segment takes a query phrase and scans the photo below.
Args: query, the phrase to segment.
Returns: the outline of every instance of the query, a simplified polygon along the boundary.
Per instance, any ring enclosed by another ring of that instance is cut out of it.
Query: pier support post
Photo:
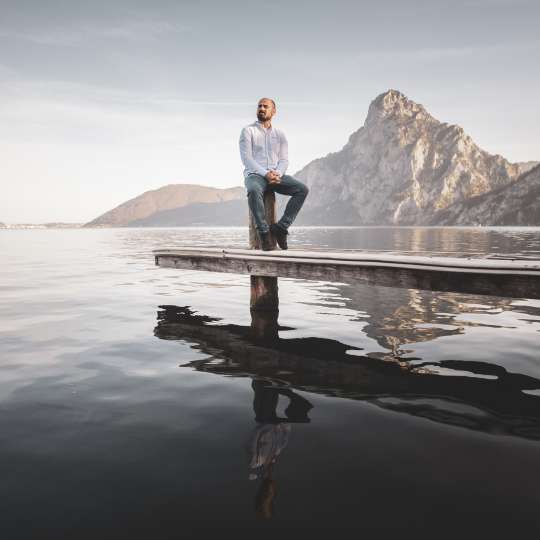
[[[267,190],[264,196],[265,214],[266,222],[270,225],[276,222],[275,195],[273,191]],[[254,219],[252,213],[249,211],[249,239],[250,249],[261,249],[261,246]],[[270,234],[271,243],[274,250],[276,247],[276,241],[272,234]]]
[[[267,339],[277,337],[277,321],[279,310],[278,285],[278,281],[277,277],[250,275],[251,284],[250,291],[251,296],[250,301],[250,306],[252,318],[252,332],[255,337]],[[275,199],[275,194],[271,191],[266,191],[264,198],[266,221],[270,225],[276,222]],[[250,249],[260,249],[261,247],[254,220],[250,211],[249,216],[249,235]],[[271,234],[271,241],[274,249],[277,243]]]
[[[251,336],[257,340],[268,341],[275,341],[278,337],[278,320],[279,310],[263,310],[251,309]]]
[[[251,284],[250,310],[273,311],[279,311],[278,284],[277,277],[260,276],[252,275],[250,276]]]

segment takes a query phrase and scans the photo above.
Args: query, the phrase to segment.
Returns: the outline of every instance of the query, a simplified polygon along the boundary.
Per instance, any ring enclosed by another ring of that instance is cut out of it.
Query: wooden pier
[[[312,251],[294,249],[283,251],[276,248],[271,251],[261,251],[253,219],[250,214],[249,234],[250,249],[180,247],[154,251],[155,262],[158,266],[182,269],[234,273],[251,275],[251,298],[250,305],[252,312],[278,311],[278,277],[340,282],[352,284],[360,282],[379,286],[519,298],[540,299],[540,260],[493,257],[489,258],[464,257],[423,256],[385,252],[343,251],[324,250]],[[266,221],[270,224],[275,222],[275,197],[272,191],[265,194]],[[262,328],[272,328],[263,321]],[[254,321],[262,319],[259,314]],[[276,246],[275,238],[271,243]]]
[[[185,247],[181,248],[156,250],[154,254],[156,265],[173,268],[233,273],[275,278],[281,277],[352,283],[361,282],[381,286],[523,298],[540,299],[540,260],[441,257],[437,256],[419,256],[388,253],[288,250],[263,251],[259,250]]]
[[[251,326],[216,325],[217,319],[193,313],[188,307],[160,306],[155,335],[162,339],[186,339],[211,357],[192,362],[190,366],[205,372],[259,378],[274,378],[300,390],[369,401],[383,407],[441,422],[487,432],[501,433],[540,440],[538,398],[523,391],[539,389],[539,380],[527,376],[507,372],[504,368],[477,361],[442,360],[439,367],[469,371],[491,379],[460,376],[443,377],[429,371],[434,362],[426,362],[428,368],[404,366],[397,356],[394,363],[347,353],[356,347],[321,338],[281,339],[277,331],[288,329],[278,325],[278,277],[413,289],[515,298],[540,299],[540,259],[489,257],[453,257],[414,255],[394,252],[379,252],[322,250],[310,251],[297,249],[265,251],[259,249],[258,237],[250,220],[250,249],[181,247],[154,250],[155,264],[162,267],[249,275],[251,280]],[[439,412],[432,404],[423,405],[422,398],[439,400],[445,396],[451,406]],[[273,194],[266,194],[267,221],[271,224],[275,219]],[[482,415],[452,408],[455,402],[482,410]],[[404,401],[399,407],[385,401],[389,395]],[[220,350],[218,363],[213,355]]]

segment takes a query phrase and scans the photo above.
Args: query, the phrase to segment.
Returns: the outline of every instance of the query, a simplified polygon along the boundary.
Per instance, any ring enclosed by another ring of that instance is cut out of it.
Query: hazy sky
[[[310,0],[237,1],[127,0],[0,0],[0,222],[86,221],[143,192],[172,183],[197,183],[218,187],[242,185],[242,168],[238,154],[239,129],[253,120],[258,97],[273,96],[279,105],[275,122],[288,134],[292,173],[313,159],[340,149],[353,131],[362,126],[371,99],[392,87],[425,106],[439,120],[461,125],[483,149],[513,161],[540,160],[540,39],[538,29],[540,6],[539,0],[368,1]]]

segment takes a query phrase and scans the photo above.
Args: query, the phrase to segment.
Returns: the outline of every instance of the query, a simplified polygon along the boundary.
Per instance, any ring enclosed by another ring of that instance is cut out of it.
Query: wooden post
[[[279,309],[278,288],[278,278],[274,277],[251,275],[251,290],[250,309],[255,310],[263,310],[276,311]]]
[[[251,309],[251,336],[257,340],[268,341],[275,341],[278,337],[278,320],[279,310],[271,310]]]
[[[275,320],[277,325],[277,314],[279,309],[278,288],[278,282],[277,277],[272,277],[251,275],[251,295],[250,306],[251,310],[257,310],[272,311],[276,312]],[[266,221],[270,225],[276,222],[275,200],[275,196],[274,192],[267,190],[264,196],[265,210]],[[250,249],[261,249],[260,242],[253,217],[249,211],[249,233]],[[272,235],[270,235],[273,248],[275,249],[276,242]],[[255,332],[259,334],[266,332],[260,329]],[[255,326],[260,327],[260,324],[256,324],[252,322],[252,329]]]
[[[275,195],[273,191],[267,190],[264,195],[265,215],[266,220],[269,226],[276,222]],[[249,212],[249,239],[250,249],[261,249],[260,239],[257,233],[255,222],[251,212]],[[272,234],[270,234],[271,243],[274,250],[276,247],[276,241]]]

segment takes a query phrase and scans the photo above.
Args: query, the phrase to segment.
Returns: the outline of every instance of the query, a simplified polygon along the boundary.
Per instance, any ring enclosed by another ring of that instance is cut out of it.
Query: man
[[[271,250],[270,230],[281,249],[287,249],[287,241],[288,229],[295,219],[304,202],[309,189],[302,183],[291,176],[285,174],[288,164],[288,143],[282,131],[272,126],[271,120],[276,113],[276,106],[274,100],[267,98],[263,98],[258,101],[257,112],[257,121],[243,128],[239,142],[241,159],[244,165],[244,175],[249,207],[254,219],[263,250]],[[277,223],[270,226],[265,219],[264,194],[268,189],[291,197],[286,206],[283,216]]]

